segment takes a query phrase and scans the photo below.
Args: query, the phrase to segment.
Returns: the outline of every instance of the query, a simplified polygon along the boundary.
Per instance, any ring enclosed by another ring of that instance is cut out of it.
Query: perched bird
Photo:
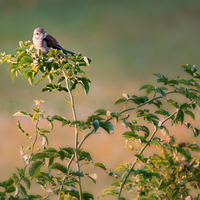
[[[37,50],[41,50],[42,54],[42,56],[45,56],[48,52],[50,48],[61,50],[67,55],[67,54],[71,54],[73,55],[76,53],[67,50],[61,47],[57,40],[52,36],[46,33],[44,29],[42,28],[36,28],[33,33],[33,39],[32,37],[33,43]]]

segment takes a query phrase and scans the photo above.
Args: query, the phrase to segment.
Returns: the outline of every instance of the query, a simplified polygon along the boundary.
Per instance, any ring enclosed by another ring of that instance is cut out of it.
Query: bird
[[[44,28],[39,27],[35,29],[33,33],[33,37],[32,39],[35,46],[35,48],[39,51],[40,49],[43,57],[48,53],[50,48],[61,50],[63,51],[63,53],[67,55],[68,54],[74,55],[75,53],[71,51],[69,51],[63,48],[54,37],[45,32]]]

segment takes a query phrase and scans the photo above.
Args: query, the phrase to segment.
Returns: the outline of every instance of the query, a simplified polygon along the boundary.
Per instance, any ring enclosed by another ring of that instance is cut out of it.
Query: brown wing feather
[[[60,49],[59,46],[59,44],[55,38],[48,34],[45,39],[44,37],[44,39],[47,43],[47,46],[52,48],[59,49]]]
[[[48,47],[60,50],[62,49],[65,54],[71,53],[70,54],[74,55],[76,53],[67,50],[61,47],[55,38],[48,34],[44,39],[46,42]]]

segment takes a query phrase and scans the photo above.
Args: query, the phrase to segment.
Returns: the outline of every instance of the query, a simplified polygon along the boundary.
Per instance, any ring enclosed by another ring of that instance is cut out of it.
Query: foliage
[[[65,92],[69,94],[70,100],[66,100],[72,110],[73,120],[57,115],[52,116],[46,115],[44,111],[40,109],[41,100],[35,100],[36,107],[32,108],[32,112],[20,111],[14,114],[14,116],[21,116],[29,118],[35,127],[35,134],[33,135],[24,130],[23,125],[18,120],[18,128],[26,137],[29,141],[30,145],[26,147],[22,146],[20,150],[24,163],[24,167],[19,169],[6,181],[1,182],[0,185],[4,190],[0,193],[1,199],[47,199],[56,196],[60,199],[78,199],[85,200],[94,199],[93,194],[87,191],[82,191],[82,178],[87,178],[96,183],[96,175],[82,171],[82,165],[86,165],[93,167],[98,167],[102,169],[115,180],[110,187],[101,192],[101,196],[114,195],[119,199],[125,199],[126,193],[130,193],[134,199],[184,199],[191,196],[191,188],[198,189],[200,185],[200,160],[197,156],[200,151],[200,147],[194,142],[189,142],[185,141],[177,142],[175,138],[176,133],[171,134],[171,127],[175,127],[180,124],[185,127],[185,132],[192,132],[195,138],[199,135],[200,129],[194,125],[196,120],[196,110],[198,110],[200,105],[200,75],[194,66],[186,65],[182,66],[190,78],[179,78],[171,80],[161,74],[155,73],[156,79],[159,86],[147,84],[142,86],[139,90],[145,90],[145,96],[130,95],[126,94],[116,100],[115,105],[124,103],[124,109],[120,112],[110,112],[103,109],[98,109],[84,121],[77,120],[74,99],[77,93],[72,94],[77,85],[81,85],[86,94],[88,94],[90,81],[86,76],[82,68],[90,64],[90,59],[79,54],[64,56],[62,51],[51,49],[46,57],[42,57],[36,53],[33,45],[29,41],[24,43],[20,41],[20,47],[16,49],[16,55],[8,55],[1,53],[1,63],[8,62],[12,80],[19,74],[24,78],[26,77],[31,85],[41,83],[46,77],[49,81],[42,90],[42,92],[52,92],[56,90],[61,92]],[[123,163],[112,171],[108,171],[105,165],[99,162],[95,163],[89,152],[84,151],[81,147],[87,140],[87,138],[101,128],[105,130],[108,134],[112,134],[114,130],[113,119],[127,129],[122,135],[122,139],[125,140],[125,147],[131,151],[133,155],[133,163]],[[75,138],[73,147],[63,147],[53,148],[49,146],[48,138],[48,134],[53,130],[55,121],[59,121],[62,126],[68,126],[74,129]],[[33,179],[44,189],[45,195],[38,194],[32,196],[31,191]],[[147,156],[143,153],[151,147],[156,147],[159,153]],[[49,128],[42,127],[42,121],[48,122]],[[163,134],[163,138],[159,137],[160,132]],[[200,195],[198,194],[194,199],[198,199]]]

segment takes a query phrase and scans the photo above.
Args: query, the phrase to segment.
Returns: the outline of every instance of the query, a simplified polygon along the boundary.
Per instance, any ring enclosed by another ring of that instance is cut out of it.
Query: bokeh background
[[[80,87],[80,93],[76,98],[78,118],[83,120],[97,109],[102,108],[113,111],[119,111],[120,107],[114,105],[115,99],[123,93],[134,94],[141,94],[138,89],[145,83],[155,84],[155,77],[151,75],[156,72],[173,78],[184,75],[181,64],[194,64],[199,71],[200,69],[200,1],[196,0],[172,0],[164,1],[156,0],[152,1],[120,0],[111,1],[101,0],[78,0],[74,1],[62,0],[0,0],[0,52],[14,53],[20,41],[32,40],[33,30],[38,27],[43,27],[47,32],[55,37],[64,48],[77,52],[81,52],[92,60],[91,65],[85,69],[87,76],[91,81],[91,88],[89,93],[86,97]],[[59,114],[71,118],[70,109],[66,102],[63,94],[42,93],[43,82],[36,86],[30,86],[27,80],[21,80],[20,75],[13,83],[6,65],[0,65],[0,181],[5,180],[15,171],[15,167],[23,166],[19,151],[20,145],[29,146],[28,140],[19,132],[16,124],[18,119],[11,115],[19,110],[31,111],[30,107],[34,107],[33,99],[44,99],[45,103],[41,107],[50,115]],[[120,141],[121,134],[120,130],[111,136],[102,131],[102,133],[92,136],[84,146],[86,150],[90,151],[96,162],[102,162],[112,169],[120,163],[133,160],[131,156],[124,147],[124,141]],[[62,129],[59,122],[50,136],[50,145],[55,147],[62,146],[68,146],[72,144],[73,136],[72,130]],[[96,199],[102,189],[106,188],[112,179],[106,178],[101,171],[97,169],[98,180],[96,185],[86,182]],[[32,132],[31,123],[20,117],[24,126],[28,131]],[[194,139],[184,133],[184,139]],[[176,132],[181,134],[181,130],[177,129]]]

